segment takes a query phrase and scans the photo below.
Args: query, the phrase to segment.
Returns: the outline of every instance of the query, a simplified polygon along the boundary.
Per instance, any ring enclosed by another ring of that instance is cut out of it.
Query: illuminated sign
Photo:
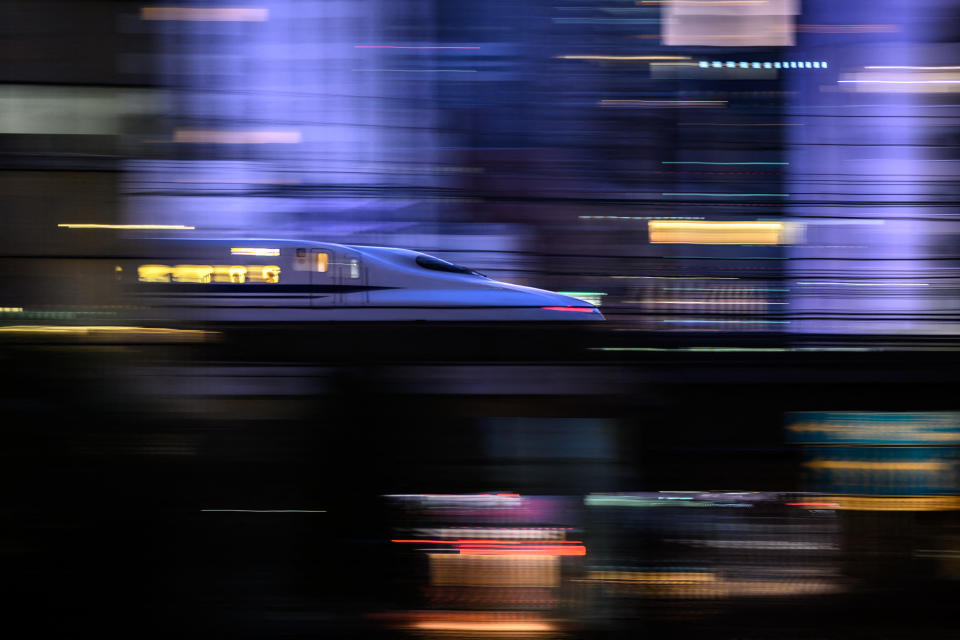
[[[785,243],[786,224],[781,222],[751,221],[673,221],[651,220],[648,224],[650,242],[654,244],[730,244],[773,245]]]

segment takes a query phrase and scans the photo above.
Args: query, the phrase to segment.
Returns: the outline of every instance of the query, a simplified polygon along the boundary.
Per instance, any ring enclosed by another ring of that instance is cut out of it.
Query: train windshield
[[[482,274],[464,266],[452,263],[430,255],[419,255],[416,259],[417,264],[428,269],[446,272],[482,276]]]

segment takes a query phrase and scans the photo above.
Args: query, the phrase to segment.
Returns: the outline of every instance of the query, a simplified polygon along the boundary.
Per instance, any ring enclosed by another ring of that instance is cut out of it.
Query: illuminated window
[[[261,267],[261,274],[263,282],[268,283],[278,283],[280,278],[280,267],[275,265],[269,265]]]
[[[328,271],[329,265],[329,256],[327,253],[317,252],[316,255],[316,271],[322,273]]]
[[[360,272],[359,261],[355,259],[351,259],[349,264],[350,268],[350,278],[355,279],[360,277]]]
[[[117,265],[116,267],[115,265],[115,278],[118,280],[122,280],[122,274],[123,270],[121,266]]]
[[[172,279],[174,282],[187,283],[207,283],[211,282],[214,271],[214,267],[210,265],[175,265],[172,270]]]
[[[168,265],[148,264],[138,266],[138,280],[141,282],[170,282],[171,278],[171,269]]]
[[[241,284],[245,282],[247,277],[247,267],[240,265],[217,265],[214,269],[213,281],[220,283],[228,283]]]

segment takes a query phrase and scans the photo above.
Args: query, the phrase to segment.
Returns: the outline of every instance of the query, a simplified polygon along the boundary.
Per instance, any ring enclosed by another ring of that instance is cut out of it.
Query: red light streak
[[[595,311],[595,309],[591,307],[583,307],[561,306],[545,306],[540,309],[550,310],[565,311],[570,311],[587,313],[591,313]]]

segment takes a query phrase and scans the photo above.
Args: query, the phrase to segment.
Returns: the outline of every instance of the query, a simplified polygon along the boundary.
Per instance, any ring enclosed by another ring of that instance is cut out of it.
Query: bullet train
[[[404,249],[314,242],[298,240],[163,238],[137,241],[135,255],[121,260],[115,267],[116,278],[133,303],[150,318],[212,322],[417,321],[542,321],[546,322],[603,321],[601,311],[586,301],[539,289],[496,281],[468,268],[422,253]]]

